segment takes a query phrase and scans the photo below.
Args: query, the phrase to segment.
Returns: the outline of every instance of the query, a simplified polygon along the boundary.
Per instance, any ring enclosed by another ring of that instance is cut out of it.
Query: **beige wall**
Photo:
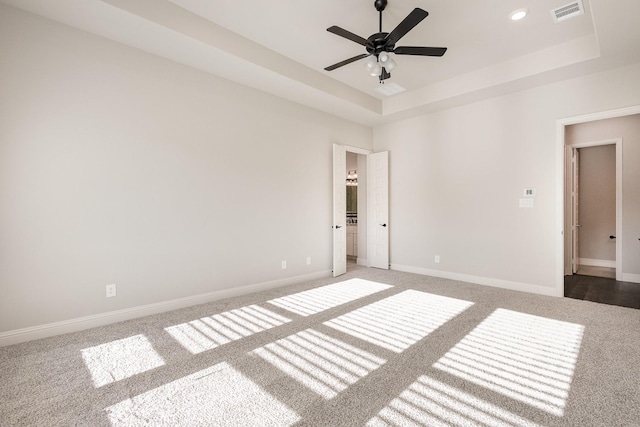
[[[331,167],[333,142],[370,150],[373,130],[65,26],[0,5],[0,289],[0,332],[66,320],[257,283],[331,270]],[[118,297],[105,299],[105,284],[117,283]],[[287,270],[281,270],[281,260],[287,259]],[[306,256],[312,257],[312,265],[306,266]]]
[[[583,259],[605,261],[616,261],[616,241],[608,237],[616,234],[616,159],[615,144],[579,149],[579,215],[578,222],[581,226],[579,232],[579,257]]]
[[[640,280],[640,128],[640,114],[610,119],[599,120],[566,127],[566,144],[600,141],[616,138],[622,138],[622,170],[623,174],[622,185],[622,225],[623,229],[622,236],[616,236],[622,239],[622,249],[623,255],[622,260],[623,280],[628,279]],[[616,82],[616,86],[625,86],[620,82]]]
[[[145,53],[0,5],[0,282],[0,332],[115,311],[173,299],[331,269],[331,145],[337,143],[378,151],[390,150],[390,257],[393,265],[460,274],[535,292],[552,292],[557,266],[557,187],[564,177],[557,176],[556,121],[561,118],[640,104],[639,64],[416,117],[372,129],[318,112]],[[524,188],[537,188],[534,208],[517,208]],[[624,191],[639,194],[637,167]],[[105,284],[117,283],[118,297],[105,299]],[[625,253],[633,254],[636,235],[625,242]],[[435,254],[442,256],[440,265],[433,262]],[[280,269],[283,258],[287,260],[288,270]],[[624,217],[631,227],[635,218]]]
[[[346,166],[347,172],[350,170],[357,170],[357,162],[358,154],[350,152],[346,152]]]
[[[374,150],[390,150],[390,228],[391,262],[396,268],[473,279],[478,282],[546,293],[557,293],[562,252],[558,249],[559,233],[558,218],[562,208],[558,191],[565,179],[559,174],[557,124],[560,119],[640,104],[640,65],[636,65],[573,79],[381,126],[374,128]],[[536,188],[533,208],[518,208],[524,188]],[[629,184],[626,191],[637,193],[640,180],[636,169],[627,171],[639,184]],[[441,263],[434,263],[434,255],[440,255]],[[627,244],[628,254],[632,253],[629,240]]]

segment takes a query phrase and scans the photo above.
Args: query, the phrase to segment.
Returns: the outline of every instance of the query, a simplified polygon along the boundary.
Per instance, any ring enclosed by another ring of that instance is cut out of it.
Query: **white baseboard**
[[[616,268],[616,261],[614,260],[604,260],[584,258],[579,258],[579,265],[581,265],[597,267]]]
[[[227,289],[166,301],[114,311],[57,322],[25,328],[0,333],[0,347],[16,344],[29,341],[83,330],[114,323],[206,303],[222,299],[239,296],[331,276],[331,271],[321,271],[304,275],[254,284],[235,288]]]
[[[495,287],[512,290],[532,293],[550,296],[557,296],[557,290],[553,287],[546,287],[538,285],[503,280],[470,275],[423,268],[396,264],[391,264],[391,269],[394,270],[442,278],[467,282],[482,285]]]
[[[624,273],[622,275],[622,281],[628,282],[639,283],[640,283],[640,274],[636,274]]]

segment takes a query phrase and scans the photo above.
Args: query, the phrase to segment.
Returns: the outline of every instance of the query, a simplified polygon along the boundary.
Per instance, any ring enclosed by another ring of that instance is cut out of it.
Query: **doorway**
[[[571,252],[565,257],[571,260],[571,274],[602,277],[615,279],[618,268],[621,246],[617,244],[617,237],[620,233],[619,220],[621,216],[621,192],[617,191],[621,184],[621,157],[616,147],[621,147],[621,138],[607,141],[577,143],[567,146],[567,157],[570,164],[567,170],[567,201],[569,205],[567,211],[567,221],[571,226],[571,244],[564,248]]]
[[[333,144],[333,273],[334,277],[347,273],[347,256],[359,265],[387,269],[389,268],[388,224],[388,152],[372,153],[366,150]]]
[[[367,234],[366,230],[367,218],[367,155],[364,154],[347,151],[346,156],[346,245],[347,271],[351,271],[367,265]]]
[[[640,224],[640,193],[635,190],[637,181],[634,177],[635,171],[640,161],[640,105],[631,107],[557,120],[557,175],[558,214],[556,295],[605,303],[640,308]],[[581,222],[572,222],[571,177],[572,173],[572,150],[615,143],[616,151],[616,232],[613,239],[616,245],[615,268],[616,278],[613,279],[573,274],[572,254],[573,228]],[[606,140],[612,135],[620,138]],[[624,159],[622,157],[624,139]]]

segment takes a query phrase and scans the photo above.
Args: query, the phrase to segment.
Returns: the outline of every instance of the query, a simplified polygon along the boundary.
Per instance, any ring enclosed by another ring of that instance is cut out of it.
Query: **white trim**
[[[372,151],[365,149],[344,145],[342,145],[346,150],[348,152],[367,155],[372,153]]]
[[[584,258],[579,258],[579,265],[591,266],[595,267],[616,268],[616,261],[614,260],[604,260]]]
[[[640,274],[636,274],[624,273],[622,276],[622,281],[628,282],[639,283],[640,283]]]
[[[556,254],[556,279],[554,296],[564,297],[564,280],[565,234],[565,202],[566,180],[566,162],[565,155],[566,151],[565,144],[565,125],[559,120],[556,125],[556,139],[558,142],[556,149],[556,233],[557,239],[556,243],[557,247]]]
[[[593,113],[584,115],[560,119],[556,120],[556,139],[557,143],[556,152],[556,229],[557,233],[556,248],[556,285],[555,294],[558,296],[564,296],[564,253],[565,247],[564,231],[565,215],[564,211],[565,195],[565,163],[564,159],[565,147],[565,126],[592,121],[626,116],[640,113],[640,105],[613,110]],[[621,152],[616,151],[617,158],[621,158]],[[616,274],[622,273],[621,269],[616,271]],[[616,244],[621,244],[621,238],[620,241]]]
[[[594,121],[599,120],[621,117],[640,113],[640,105],[634,106],[622,108],[614,110],[599,112],[591,113],[579,116],[565,118],[557,120],[557,123],[562,124],[563,126]]]
[[[308,274],[222,290],[166,301],[114,311],[57,322],[9,331],[0,333],[0,347],[19,343],[78,331],[123,321],[206,303],[222,299],[244,295],[331,276],[331,271],[322,271]]]
[[[520,291],[550,296],[557,296],[554,288],[531,284],[483,277],[437,270],[433,270],[420,267],[416,267],[396,264],[391,264],[391,270],[406,272],[466,282],[481,285],[494,287],[516,291]]]
[[[606,145],[612,145],[622,141],[622,138],[613,138],[609,139],[600,141],[586,142],[579,143],[569,144],[567,146],[578,149],[579,148],[588,148]]]

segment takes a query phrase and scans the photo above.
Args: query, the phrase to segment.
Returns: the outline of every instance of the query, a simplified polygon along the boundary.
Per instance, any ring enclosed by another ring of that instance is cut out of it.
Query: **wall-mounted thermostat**
[[[535,188],[528,188],[524,189],[524,196],[531,197],[535,196],[536,195],[536,191]]]

